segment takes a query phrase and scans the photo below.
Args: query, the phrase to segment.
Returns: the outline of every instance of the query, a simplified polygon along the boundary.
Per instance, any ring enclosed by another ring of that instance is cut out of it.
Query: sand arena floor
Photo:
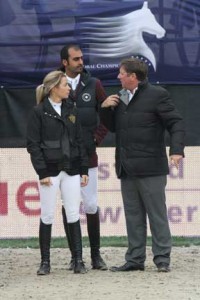
[[[84,248],[84,258],[86,265],[89,269],[88,273],[83,275],[75,274],[71,271],[66,270],[66,263],[70,258],[68,249],[51,249],[51,264],[52,270],[50,275],[46,276],[37,276],[36,273],[39,263],[40,258],[39,249],[0,249],[0,299],[11,300],[26,300],[31,299],[36,300],[87,300],[104,300],[187,300],[200,300],[200,247],[192,246],[190,247],[174,247],[172,253],[172,271],[169,273],[158,273],[152,261],[151,249],[147,247],[147,253],[146,270],[143,272],[139,271],[135,272],[118,273],[114,273],[110,271],[98,271],[90,269],[90,257],[88,248]],[[109,267],[113,265],[118,265],[124,262],[124,254],[127,248],[102,248],[101,252]]]

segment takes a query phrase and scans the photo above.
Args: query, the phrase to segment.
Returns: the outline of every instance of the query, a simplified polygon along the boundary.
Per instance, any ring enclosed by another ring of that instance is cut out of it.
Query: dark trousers
[[[171,236],[168,222],[166,204],[165,191],[166,181],[166,176],[153,176],[149,177],[121,178],[121,188],[124,207],[128,239],[128,249],[125,256],[126,261],[132,264],[137,264],[144,265],[146,257],[147,216],[148,216],[152,238],[152,250],[154,258],[153,259],[156,265],[161,262],[165,262],[170,264],[171,240]]]

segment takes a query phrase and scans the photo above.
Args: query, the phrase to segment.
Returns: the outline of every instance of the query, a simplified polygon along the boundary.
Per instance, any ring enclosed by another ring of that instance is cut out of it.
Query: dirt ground
[[[172,257],[172,269],[170,273],[158,273],[152,261],[151,249],[147,247],[147,258],[145,271],[130,272],[122,273],[114,273],[110,271],[98,271],[90,269],[90,264],[89,249],[84,247],[84,258],[86,265],[89,269],[88,274],[74,274],[70,271],[66,270],[66,263],[70,258],[68,249],[51,249],[51,263],[52,271],[50,275],[46,276],[37,276],[36,273],[39,263],[39,249],[0,249],[0,299],[26,300],[31,299],[45,300],[49,299],[60,300],[100,300],[104,299],[109,300],[133,300],[137,299],[142,300],[200,300],[200,247],[190,246],[192,247],[181,247],[173,248]],[[102,248],[101,252],[109,267],[113,265],[118,265],[124,262],[124,254],[127,248]]]

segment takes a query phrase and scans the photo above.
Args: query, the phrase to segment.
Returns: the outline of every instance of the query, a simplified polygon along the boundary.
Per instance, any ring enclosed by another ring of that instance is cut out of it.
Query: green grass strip
[[[38,238],[29,238],[25,239],[0,239],[0,248],[39,248],[39,243]],[[127,237],[123,236],[117,237],[111,236],[109,237],[101,237],[101,247],[127,247]],[[185,247],[189,247],[192,245],[200,246],[200,237],[172,237],[172,240],[173,246]],[[59,237],[61,238],[52,238],[51,247],[54,248],[64,248],[68,247],[67,240],[63,237]],[[88,237],[83,237],[83,247],[89,247],[89,242]],[[151,246],[152,242],[150,237],[148,237],[147,240],[147,246]]]

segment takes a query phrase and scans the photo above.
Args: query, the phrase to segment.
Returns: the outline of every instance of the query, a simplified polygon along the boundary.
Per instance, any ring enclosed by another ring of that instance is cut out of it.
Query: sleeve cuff
[[[39,171],[37,172],[39,176],[39,178],[40,180],[44,178],[49,177],[49,175],[47,169],[39,169],[41,170],[37,170]]]
[[[81,177],[83,175],[88,175],[88,167],[81,167],[80,173]]]

